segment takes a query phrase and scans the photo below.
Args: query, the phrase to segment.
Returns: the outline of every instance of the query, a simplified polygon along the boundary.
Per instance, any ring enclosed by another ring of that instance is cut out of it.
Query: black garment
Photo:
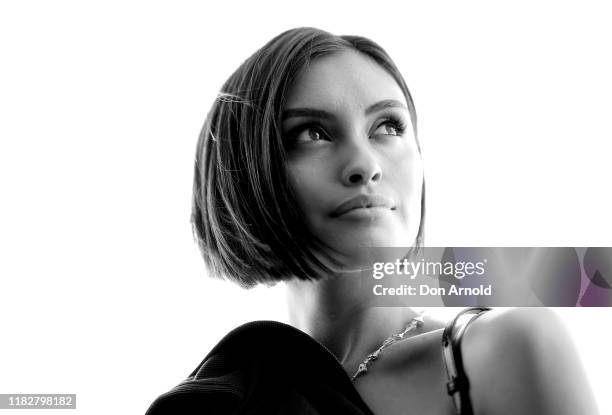
[[[255,321],[238,327],[225,336],[212,350],[190,376],[170,391],[156,398],[145,415],[219,414],[314,415],[332,414],[374,415],[359,395],[348,375],[333,354],[321,344],[303,332],[289,325],[272,321]],[[461,385],[467,387],[467,379]]]

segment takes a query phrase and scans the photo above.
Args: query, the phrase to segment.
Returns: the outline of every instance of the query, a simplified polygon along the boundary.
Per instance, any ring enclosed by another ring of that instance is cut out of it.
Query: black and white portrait
[[[605,414],[612,409],[605,383],[612,361],[604,347],[610,340],[612,276],[606,248],[577,260],[590,279],[578,283],[572,307],[537,305],[515,293],[484,303],[421,304],[406,296],[382,305],[360,286],[360,275],[370,267],[372,248],[393,249],[403,259],[414,259],[429,247],[573,247],[608,247],[612,241],[609,188],[611,62],[607,55],[611,12],[598,2],[439,3],[293,2],[236,3],[49,3],[35,1],[0,5],[3,63],[0,68],[0,168],[3,193],[0,221],[0,313],[4,327],[0,349],[0,407],[14,410],[37,405],[16,395],[70,394],[77,404],[65,413],[139,412],[153,415],[186,413],[347,414]],[[503,278],[530,281],[519,275],[526,265],[510,255]],[[563,265],[554,266],[546,282],[552,286]],[[534,266],[525,275],[534,276],[542,269]]]

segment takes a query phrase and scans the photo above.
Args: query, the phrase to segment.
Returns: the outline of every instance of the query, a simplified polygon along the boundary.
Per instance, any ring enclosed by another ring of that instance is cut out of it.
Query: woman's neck
[[[292,280],[286,284],[290,324],[305,332],[328,348],[345,368],[351,374],[369,353],[377,349],[386,338],[403,330],[411,318],[418,314],[408,307],[373,307],[369,305],[368,293],[359,292],[356,288],[359,276],[346,274],[315,281]]]

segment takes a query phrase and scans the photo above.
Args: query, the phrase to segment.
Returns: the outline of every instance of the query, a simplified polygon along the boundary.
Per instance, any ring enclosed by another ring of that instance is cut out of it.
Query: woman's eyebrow
[[[397,100],[391,99],[383,100],[371,105],[365,110],[365,115],[369,115],[375,112],[388,108],[400,108],[408,110],[405,104]]]
[[[293,109],[288,109],[283,111],[282,118],[284,120],[294,117],[313,117],[325,119],[329,119],[331,120],[336,118],[332,113],[322,110],[307,108],[295,108]]]
[[[336,118],[335,115],[330,112],[324,110],[309,108],[293,108],[284,110],[282,116],[282,120],[294,117],[313,117],[332,120]],[[365,114],[368,115],[386,108],[401,108],[408,110],[405,104],[397,100],[390,99],[386,100],[383,100],[371,105],[365,109]]]

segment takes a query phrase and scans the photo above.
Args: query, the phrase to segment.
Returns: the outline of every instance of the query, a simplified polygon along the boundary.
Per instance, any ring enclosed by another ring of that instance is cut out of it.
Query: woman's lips
[[[368,217],[377,212],[374,211],[394,210],[395,209],[393,201],[390,199],[380,195],[369,195],[361,194],[347,200],[338,205],[331,214],[331,217],[338,217],[353,212],[352,216],[363,216]]]

